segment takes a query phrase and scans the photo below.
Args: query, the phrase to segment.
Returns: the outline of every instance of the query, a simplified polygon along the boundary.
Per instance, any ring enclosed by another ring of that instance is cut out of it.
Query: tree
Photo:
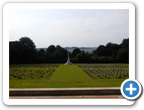
[[[115,44],[108,42],[110,43],[106,44],[105,49],[106,47],[106,52],[105,56],[110,57],[111,55],[114,59],[117,55],[117,52],[121,46],[116,44]]]
[[[56,48],[54,45],[50,45],[47,49],[46,51],[47,51],[52,54],[54,52]]]
[[[124,38],[121,44],[120,43],[121,48],[118,50],[117,55],[117,59],[119,62],[123,62],[128,63],[129,61],[129,38],[125,39]]]
[[[112,44],[111,47],[111,55],[114,59],[115,58],[117,57],[117,53],[120,48],[120,45],[116,44]]]
[[[45,52],[44,49],[40,49],[38,52],[38,56],[43,57],[44,57]]]
[[[77,49],[74,49],[72,53],[72,57],[75,58],[78,53],[81,53],[81,50],[79,48],[75,48]]]
[[[79,62],[84,63],[90,63],[91,61],[91,57],[88,55],[90,54],[88,54],[83,51],[82,52],[77,54],[76,57]]]
[[[61,59],[62,58],[62,54],[59,52],[57,51],[53,53],[52,56],[54,59]]]
[[[60,54],[58,55],[62,57],[60,58],[67,58],[67,50],[63,48],[59,45],[57,45],[56,48],[55,53],[59,54],[58,53]]]
[[[106,54],[106,49],[104,45],[100,45],[94,52],[94,54],[96,54],[98,56],[105,56]]]
[[[21,43],[29,49],[34,50],[35,50],[36,47],[33,41],[28,37],[23,37],[19,39]]]
[[[129,38],[125,39],[124,38],[121,44],[119,44],[123,47],[121,48],[129,48]]]
[[[118,50],[117,59],[119,62],[128,63],[129,61],[129,54],[128,49],[124,48],[121,48]]]
[[[49,53],[51,52],[46,51],[45,54],[45,58],[47,62],[52,62],[53,61],[52,54]]]
[[[15,42],[9,42],[9,57],[10,63],[20,63],[23,59],[25,57],[24,54],[24,48],[23,50],[24,46],[18,41],[13,41]]]
[[[105,56],[112,56],[112,42],[111,44],[110,42],[106,44],[105,48],[106,52],[105,51]]]
[[[11,44],[8,46],[10,46],[9,50],[10,54],[10,63],[27,63],[31,62],[34,58],[35,54],[36,56],[36,51],[35,47],[36,47],[34,43],[30,38],[26,37],[23,37],[19,39],[21,41],[16,41],[8,43]]]
[[[67,50],[63,48],[59,45],[56,46],[52,45],[49,46],[45,52],[44,49],[40,49],[39,51],[36,51],[36,47],[33,41],[28,37],[22,37],[17,41],[9,42],[9,55],[10,63],[50,63],[62,63],[66,62],[67,58]],[[129,61],[129,38],[127,39],[123,39],[122,43],[120,45],[111,43],[112,42],[107,43],[106,46],[102,45],[99,46],[92,54],[88,53],[86,53],[78,48],[75,48],[72,53],[69,53],[70,58],[73,59],[74,62],[89,63],[95,62],[98,63],[111,63],[115,62],[124,63],[128,63]]]
[[[34,43],[30,38],[26,37],[22,37],[21,39],[20,37],[20,42],[23,46],[22,50],[23,48],[25,59],[27,57],[31,57],[36,54],[36,48],[35,50],[36,47]]]

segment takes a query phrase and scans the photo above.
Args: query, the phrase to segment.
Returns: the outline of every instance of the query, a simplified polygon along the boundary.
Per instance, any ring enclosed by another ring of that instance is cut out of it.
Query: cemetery
[[[74,64],[70,62],[69,53],[68,51],[68,55],[67,62],[64,64],[19,64],[10,65],[9,74],[9,93],[10,99],[14,99],[18,96],[21,96],[18,98],[31,98],[27,96],[31,96],[32,99],[35,95],[36,97],[37,98],[42,98],[42,96],[45,96],[45,98],[54,98],[52,99],[58,98],[62,99],[69,98],[107,98],[124,98],[122,97],[121,96],[120,89],[119,89],[121,84],[125,79],[129,78],[129,65],[127,64],[78,64]],[[99,97],[102,95],[108,95],[105,97]],[[78,97],[81,96],[83,95],[86,97]],[[99,96],[94,96],[97,95]],[[69,97],[72,96],[74,97]]]
[[[84,88],[93,87],[97,88],[98,87],[120,87],[121,84],[124,80],[129,78],[129,71],[128,64],[75,64],[71,65],[57,64],[21,64],[17,65],[10,65],[9,76],[9,87],[12,88]]]
[[[10,65],[9,72],[9,93],[10,99],[17,98],[20,96],[19,98],[32,98],[36,95],[36,98],[44,98],[41,96],[45,96],[45,98],[51,98],[53,99],[58,98],[62,99],[69,98],[107,98],[124,98],[122,97],[121,96],[120,89],[119,89],[121,84],[125,79],[129,78],[129,65],[127,64],[85,64],[73,64],[70,60],[69,55],[69,51],[67,61],[65,64],[16,64]],[[101,97],[101,95],[108,95],[105,97]],[[83,96],[84,94],[84,97],[80,97]]]

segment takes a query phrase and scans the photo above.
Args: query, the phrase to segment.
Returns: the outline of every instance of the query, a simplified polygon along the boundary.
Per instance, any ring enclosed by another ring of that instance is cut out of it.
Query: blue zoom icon
[[[124,92],[126,96],[131,97],[135,97],[139,92],[139,87],[137,83],[133,81],[128,81],[128,82],[124,84],[123,88],[123,92]]]
[[[135,99],[140,95],[141,91],[141,86],[139,82],[135,80],[132,80],[128,79],[124,81],[121,86],[121,92],[124,97],[128,99]]]

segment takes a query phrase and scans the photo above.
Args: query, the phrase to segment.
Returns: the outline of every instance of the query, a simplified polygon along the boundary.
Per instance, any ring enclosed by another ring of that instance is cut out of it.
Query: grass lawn
[[[77,64],[72,65],[68,65],[60,64],[58,68],[56,68],[56,70],[52,75],[50,79],[10,79],[9,82],[9,88],[80,88],[97,87],[120,87],[122,82],[126,79],[91,79],[82,69],[77,66]]]

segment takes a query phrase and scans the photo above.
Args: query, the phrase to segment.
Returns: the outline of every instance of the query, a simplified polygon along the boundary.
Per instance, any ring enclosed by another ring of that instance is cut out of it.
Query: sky
[[[29,37],[35,44],[37,49],[38,48],[46,48],[51,45],[59,45],[63,47],[70,47],[74,46],[81,47],[97,47],[100,45],[106,45],[108,42],[120,44],[124,38],[129,38],[129,10],[127,9],[12,9],[10,10],[9,11],[9,41],[17,41],[22,37]]]

